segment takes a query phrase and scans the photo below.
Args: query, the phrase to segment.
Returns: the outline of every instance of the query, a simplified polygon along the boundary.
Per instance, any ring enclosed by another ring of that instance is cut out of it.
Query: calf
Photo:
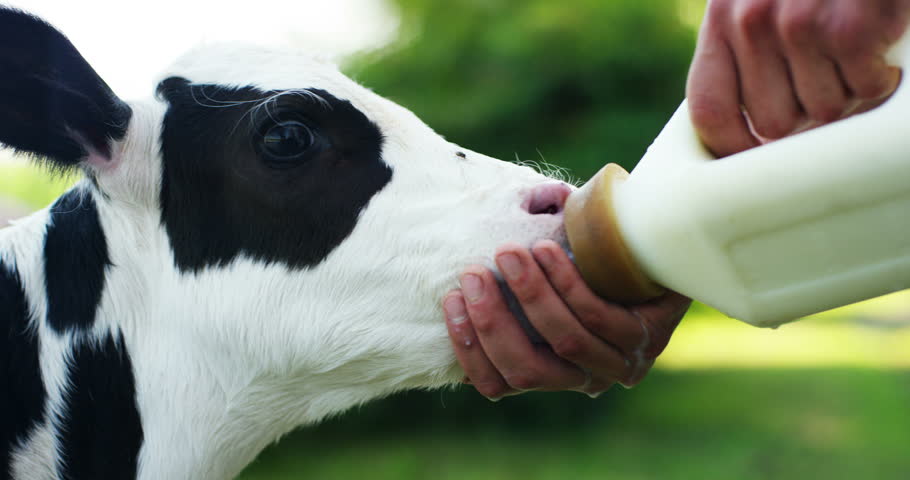
[[[0,141],[56,171],[80,170],[85,178],[49,207],[0,232],[0,479],[201,479],[233,477],[267,445],[292,429],[398,390],[447,386],[463,377],[450,348],[438,302],[456,283],[456,273],[471,262],[492,265],[491,256],[497,244],[563,238],[561,207],[570,188],[525,168],[488,158],[448,143],[407,110],[353,83],[332,65],[308,55],[229,45],[193,50],[170,68],[150,97],[127,102],[117,97],[62,34],[36,17],[0,7]]]

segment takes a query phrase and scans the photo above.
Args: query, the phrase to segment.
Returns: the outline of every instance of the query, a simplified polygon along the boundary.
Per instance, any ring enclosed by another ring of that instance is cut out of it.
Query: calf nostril
[[[532,215],[555,215],[562,212],[567,198],[571,192],[570,186],[562,183],[547,183],[535,187],[528,193],[528,197],[524,203],[525,210]]]

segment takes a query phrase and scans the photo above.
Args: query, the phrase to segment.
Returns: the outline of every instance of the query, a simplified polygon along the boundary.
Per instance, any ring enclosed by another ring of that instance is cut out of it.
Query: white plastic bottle
[[[619,166],[610,166],[568,199],[566,225],[572,250],[585,279],[606,298],[638,302],[660,293],[662,285],[714,307],[732,317],[757,326],[774,326],[808,315],[910,287],[910,82],[905,81],[888,103],[872,111],[716,161],[698,140],[685,101],[627,179]],[[910,66],[910,50],[906,35],[901,47],[892,52],[894,64]]]

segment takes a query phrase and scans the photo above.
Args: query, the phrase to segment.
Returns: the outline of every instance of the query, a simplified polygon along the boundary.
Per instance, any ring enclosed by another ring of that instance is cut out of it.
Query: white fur
[[[533,171],[467,151],[442,139],[410,112],[355,84],[329,63],[306,56],[224,45],[192,52],[167,72],[200,83],[259,87],[267,90],[317,88],[349,101],[377,124],[386,138],[382,158],[395,171],[392,181],[371,200],[350,236],[320,264],[301,271],[240,257],[227,266],[184,275],[176,269],[158,207],[161,165],[158,139],[166,105],[156,98],[131,102],[134,113],[126,138],[113,146],[113,161],[93,171],[103,195],[94,192],[112,261],[93,334],[120,330],[132,360],[144,436],[139,465],[139,479],[216,479],[233,477],[266,446],[297,426],[308,424],[367,401],[405,389],[444,387],[463,376],[451,350],[439,304],[445,292],[457,286],[457,272],[475,262],[491,266],[495,246],[509,240],[529,245],[541,238],[563,239],[560,216],[527,214],[520,206],[529,188],[551,180]],[[19,268],[43,337],[42,368],[53,406],[58,406],[66,389],[65,366],[70,338],[54,334],[45,324],[41,243],[48,214],[44,211],[0,233],[0,257]],[[51,429],[42,425],[15,454],[17,478],[48,479],[47,449],[56,448]]]

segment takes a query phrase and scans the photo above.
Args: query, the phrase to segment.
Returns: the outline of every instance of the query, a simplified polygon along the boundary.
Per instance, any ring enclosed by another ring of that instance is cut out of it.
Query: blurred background
[[[595,401],[578,394],[528,394],[491,403],[467,387],[446,391],[409,393],[373,403],[312,428],[303,429],[266,451],[241,477],[247,480],[286,479],[685,479],[910,478],[910,295],[903,293],[824,314],[773,331],[757,330],[696,304],[650,376],[634,391],[616,387]],[[194,42],[230,39],[287,44],[337,56],[345,71],[365,85],[407,107],[450,140],[498,158],[558,166],[576,179],[586,179],[608,161],[631,168],[683,98],[685,79],[705,1],[694,0],[411,0],[257,1],[254,10],[247,1],[196,2],[163,0],[150,5],[110,0],[71,2],[29,0],[13,3],[46,17],[63,29],[122,97],[150,95],[155,73]],[[0,150],[0,222],[47,205],[73,179],[55,179]]]

